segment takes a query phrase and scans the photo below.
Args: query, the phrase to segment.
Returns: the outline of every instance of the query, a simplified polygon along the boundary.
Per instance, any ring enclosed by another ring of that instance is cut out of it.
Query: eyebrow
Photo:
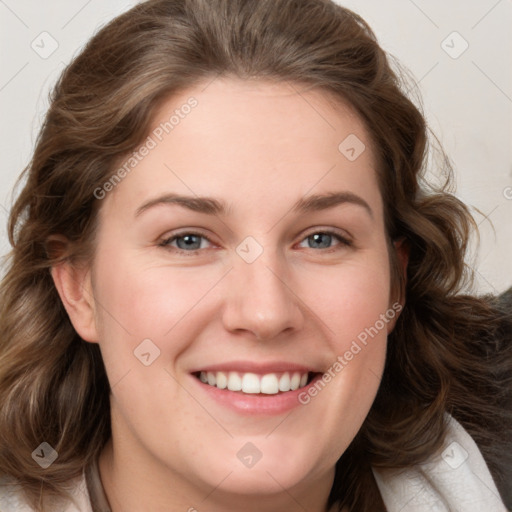
[[[353,204],[362,207],[373,219],[373,212],[369,204],[361,197],[351,192],[345,191],[322,194],[313,195],[299,199],[293,207],[293,211],[300,213],[305,213],[324,210],[342,204]]]
[[[145,203],[136,210],[135,216],[137,217],[146,211],[156,206],[168,204],[176,204],[193,211],[210,215],[226,216],[230,209],[225,202],[211,197],[191,196],[185,196],[171,193],[153,199]],[[325,210],[341,204],[353,204],[362,207],[373,219],[373,211],[367,202],[359,196],[351,192],[344,191],[321,194],[317,194],[301,198],[292,206],[292,211],[299,213],[306,213]]]

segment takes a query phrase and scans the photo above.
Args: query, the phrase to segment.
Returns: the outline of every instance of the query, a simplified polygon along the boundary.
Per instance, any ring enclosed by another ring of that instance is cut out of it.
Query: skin
[[[83,339],[100,345],[111,387],[112,439],[100,457],[100,475],[113,512],[146,511],[325,511],[336,463],[362,425],[378,390],[385,360],[386,339],[395,322],[389,322],[310,403],[281,415],[244,416],[219,404],[198,388],[189,372],[200,367],[234,360],[287,361],[328,370],[364,329],[371,326],[391,307],[389,257],[373,152],[363,123],[349,106],[314,90],[298,92],[298,85],[220,78],[167,99],[152,123],[155,128],[192,96],[199,104],[102,200],[96,249],[92,265],[79,267],[64,263],[52,269],[54,280],[73,324]],[[225,216],[194,212],[176,204],[160,204],[135,215],[141,205],[167,192],[187,195],[216,197],[230,206]],[[337,191],[351,192],[365,201],[372,211],[350,201],[318,212],[296,213],[291,208],[301,197]],[[337,148],[349,134],[355,134],[367,147],[356,160],[350,162]],[[133,354],[143,339],[151,339],[161,354],[150,366],[144,366]],[[264,250],[250,265],[235,250],[250,235]],[[236,454],[247,442],[253,443],[263,456],[251,469],[242,465]],[[185,252],[183,239],[162,243],[178,233],[197,232],[205,236],[197,252]],[[351,242],[346,245],[334,236],[319,247],[309,235],[332,229]]]

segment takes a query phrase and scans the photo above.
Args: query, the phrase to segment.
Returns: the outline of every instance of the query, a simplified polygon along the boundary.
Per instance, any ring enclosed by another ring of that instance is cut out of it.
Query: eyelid
[[[205,239],[211,244],[215,245],[211,237],[205,234],[196,228],[190,229],[183,229],[168,235],[165,235],[158,240],[158,245],[164,248],[169,247],[171,242],[180,237],[187,235],[192,235],[200,237]],[[177,248],[172,248],[179,252],[185,252],[191,254],[202,251],[204,249],[198,249],[187,251]]]
[[[321,233],[335,236],[345,243],[349,245],[353,244],[353,237],[346,231],[338,228],[328,227],[319,227],[317,226],[307,231],[303,236],[302,234],[301,242],[306,238],[312,235],[312,234]]]

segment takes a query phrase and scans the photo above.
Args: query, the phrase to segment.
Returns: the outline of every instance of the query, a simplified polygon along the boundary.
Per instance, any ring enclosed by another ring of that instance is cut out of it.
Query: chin
[[[197,476],[210,486],[215,487],[219,486],[225,492],[234,494],[255,495],[272,495],[294,487],[320,473],[320,464],[298,447],[294,449],[288,449],[283,452],[283,448],[281,444],[273,449],[272,444],[267,442],[267,445],[260,450],[256,449],[257,439],[252,446],[249,441],[235,442],[237,448],[227,456],[223,454],[212,454],[209,458],[209,465],[204,459],[197,469]]]
[[[232,473],[222,482],[221,489],[225,492],[232,494],[271,496],[278,493],[282,493],[283,489],[290,489],[298,485],[303,482],[307,475],[302,472],[294,471],[289,467],[283,468],[277,468],[272,466],[269,468],[263,467],[259,468],[245,469],[236,468],[232,469]],[[217,486],[219,481],[210,484]]]

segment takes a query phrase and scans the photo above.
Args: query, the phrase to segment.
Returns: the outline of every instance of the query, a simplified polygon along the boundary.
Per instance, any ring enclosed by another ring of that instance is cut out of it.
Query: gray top
[[[100,477],[97,461],[95,460],[85,471],[85,478],[91,506],[92,512],[112,512],[106,496]]]

